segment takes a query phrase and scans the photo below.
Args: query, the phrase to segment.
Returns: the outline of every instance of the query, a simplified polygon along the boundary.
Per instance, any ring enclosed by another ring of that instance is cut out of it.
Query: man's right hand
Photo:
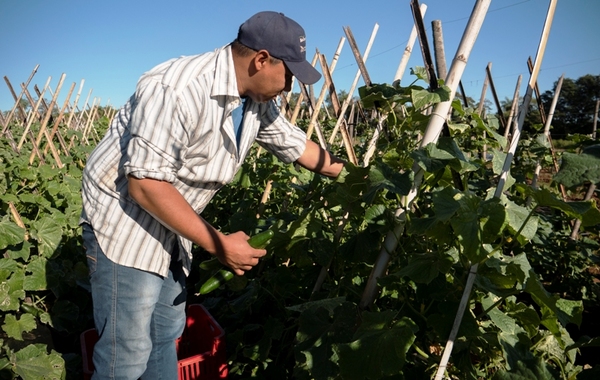
[[[251,247],[248,243],[249,236],[242,231],[240,231],[227,235],[219,233],[220,245],[218,242],[214,253],[221,263],[231,268],[236,275],[244,275],[245,272],[251,270],[254,266],[258,264],[260,258],[266,255],[267,251],[264,249],[256,249]]]

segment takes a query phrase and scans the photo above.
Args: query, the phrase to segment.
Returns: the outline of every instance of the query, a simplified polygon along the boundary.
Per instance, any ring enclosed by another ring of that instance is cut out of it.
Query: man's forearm
[[[143,208],[166,227],[181,236],[195,243],[209,252],[217,256],[222,263],[228,266],[238,275],[242,275],[258,263],[259,259],[266,254],[266,250],[253,248],[247,243],[248,235],[241,231],[226,235],[216,229],[200,216],[196,214],[194,210],[173,185],[167,182],[150,179],[138,179],[130,176],[128,189],[131,197]]]
[[[333,178],[338,176],[346,162],[343,160],[333,155],[329,152],[323,149],[317,144],[311,140],[307,140],[307,144],[305,150],[302,155],[296,162],[307,169],[320,174]]]
[[[221,248],[222,234],[197,214],[173,185],[167,182],[150,179],[139,179],[129,176],[129,194],[137,203],[161,223],[179,235],[199,245],[208,251],[214,254]]]

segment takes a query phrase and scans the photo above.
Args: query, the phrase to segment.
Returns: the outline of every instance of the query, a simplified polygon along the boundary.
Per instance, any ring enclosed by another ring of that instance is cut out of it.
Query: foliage
[[[600,75],[595,76],[588,74],[576,79],[564,78],[562,84],[559,98],[557,102],[552,124],[552,134],[559,137],[563,137],[570,134],[592,134],[595,107],[597,102],[600,98]],[[550,108],[558,82],[556,82],[553,90],[544,92],[541,97],[546,109]]]
[[[59,156],[64,166],[60,169],[49,153],[42,164],[36,159],[33,164],[29,164],[29,156],[32,151],[31,142],[26,143],[20,152],[15,152],[7,139],[3,139],[0,149],[0,163],[2,175],[0,179],[0,197],[2,204],[0,215],[0,249],[2,253],[0,260],[0,309],[2,313],[0,320],[0,378],[49,379],[79,378],[81,363],[70,359],[78,356],[78,336],[91,323],[91,301],[88,289],[88,274],[86,261],[81,244],[80,231],[78,224],[81,211],[81,198],[80,194],[82,167],[92,147],[85,144],[74,144],[68,154]],[[98,133],[103,133],[108,121],[104,117],[96,125]],[[23,128],[13,124],[10,129],[13,136],[23,135]],[[37,134],[40,125],[33,124],[33,131]],[[24,224],[22,228],[17,223],[17,217]],[[63,136],[70,142],[71,136]]]
[[[597,178],[578,170],[589,165],[595,147],[583,152],[577,151],[590,142],[574,135],[572,151],[564,153],[560,176],[536,189],[528,186],[537,162],[552,165],[550,147],[534,128],[522,138],[502,196],[493,196],[506,156],[502,126],[493,115],[484,116],[454,100],[445,133],[436,144],[420,147],[418,140],[429,124],[428,108],[449,98],[447,86],[431,91],[419,85],[424,70],[416,69],[417,81],[406,87],[381,84],[359,89],[363,108],[376,110],[376,118],[357,128],[355,151],[359,158],[364,157],[376,128],[381,128],[369,165],[347,165],[341,175],[332,181],[292,165],[286,165],[255,147],[230,186],[223,188],[203,212],[203,217],[225,232],[241,230],[253,235],[268,228],[275,232],[259,265],[244,276],[236,277],[207,295],[193,294],[214,273],[198,265],[211,256],[196,246],[194,268],[188,279],[189,302],[202,302],[226,331],[230,378],[297,379],[431,379],[438,365],[473,264],[479,267],[446,374],[451,379],[557,379],[594,378],[594,370],[583,370],[578,353],[599,343],[599,337],[573,337],[570,331],[582,325],[584,310],[598,304],[599,288],[589,270],[597,264],[599,213],[595,202],[564,202],[556,186],[562,175],[574,184]],[[81,201],[79,195],[81,171],[92,146],[81,142],[60,158],[66,165],[60,169],[50,160],[29,166],[30,144],[17,155],[5,139],[0,147],[2,209],[0,215],[0,311],[0,378],[78,378],[81,366],[76,346],[78,335],[92,323],[86,264],[78,224]],[[386,275],[378,279],[377,299],[365,309],[358,306],[386,235],[401,223],[405,223],[399,245],[390,254]],[[404,198],[415,185],[413,166],[425,172],[405,221],[398,220],[397,211],[405,209]],[[584,237],[573,241],[569,236],[572,220],[580,219]],[[101,137],[108,121],[105,117],[94,126]],[[344,157],[339,137],[329,149]],[[13,204],[25,227],[19,227],[9,205]],[[330,134],[336,120],[323,123],[324,134]],[[41,330],[51,331],[54,339],[40,340]],[[272,188],[264,205],[260,202],[267,187]],[[66,138],[82,137],[80,132],[69,131]],[[17,126],[11,128],[15,137],[23,133]]]
[[[376,106],[386,122],[377,145],[377,155],[367,167],[348,165],[337,180],[328,180],[254,152],[233,185],[222,190],[202,215],[224,231],[244,230],[250,234],[271,227],[276,235],[268,246],[269,256],[256,268],[209,295],[194,297],[191,302],[203,302],[226,330],[231,378],[362,379],[429,379],[438,365],[472,264],[480,263],[474,288],[455,344],[447,376],[458,379],[511,378],[571,378],[586,372],[577,361],[578,349],[598,342],[588,339],[576,344],[568,329],[581,324],[584,307],[597,301],[598,288],[587,269],[596,264],[598,212],[594,202],[564,202],[550,183],[537,191],[526,185],[534,163],[548,155],[549,148],[532,137],[519,144],[527,153],[520,155],[501,198],[492,197],[506,154],[502,153],[507,142],[498,131],[499,124],[493,116],[483,119],[471,109],[463,109],[458,100],[453,102],[453,117],[448,124],[450,135],[424,148],[417,148],[418,135],[424,131],[430,118],[420,111],[447,98],[444,87],[433,93],[419,86],[397,87],[382,84],[359,90],[365,107]],[[426,172],[415,203],[409,211],[403,236],[388,265],[388,275],[379,279],[379,292],[373,305],[363,310],[358,305],[385,235],[398,224],[393,211],[403,207],[402,200],[413,184],[412,167],[415,162]],[[569,219],[580,218],[588,236],[581,241],[571,241]],[[272,180],[273,190],[260,219],[256,211],[267,182]],[[202,283],[209,273],[197,268],[190,278],[190,288]],[[357,137],[356,154],[363,155],[372,131]],[[484,146],[491,154],[491,160],[481,159]],[[209,257],[201,249],[197,253],[199,262]]]

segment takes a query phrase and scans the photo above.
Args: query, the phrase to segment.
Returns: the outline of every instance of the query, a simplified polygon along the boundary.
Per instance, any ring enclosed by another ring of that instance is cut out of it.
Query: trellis
[[[82,80],[74,100],[70,101],[77,83],[72,83],[60,108],[58,104],[58,99],[67,75],[62,74],[54,91],[49,85],[53,77],[49,77],[41,90],[37,85],[33,85],[34,96],[31,92],[30,85],[40,66],[36,65],[26,82],[20,84],[21,91],[17,95],[9,78],[3,77],[14,100],[14,104],[11,110],[1,117],[0,121],[2,128],[2,138],[6,139],[11,147],[16,153],[20,153],[26,143],[31,144],[31,153],[29,159],[29,165],[42,164],[52,160],[59,169],[64,166],[60,155],[70,156],[69,150],[76,143],[89,145],[91,140],[95,143],[99,141],[100,137],[92,125],[103,115],[111,119],[117,111],[107,107],[100,115],[100,98],[93,98],[91,105],[89,101],[93,90],[89,90],[86,100],[81,108],[78,106],[84,84]],[[81,138],[74,133],[70,139],[65,138],[69,130],[81,132]],[[22,100],[29,102],[29,111],[23,105]],[[34,125],[38,126],[36,135],[32,129]],[[22,129],[21,137],[13,135]],[[46,96],[52,97],[48,103]],[[49,160],[48,154],[53,157]]]

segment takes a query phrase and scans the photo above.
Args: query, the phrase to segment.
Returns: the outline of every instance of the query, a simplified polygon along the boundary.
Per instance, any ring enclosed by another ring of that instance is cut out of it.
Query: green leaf
[[[407,276],[417,283],[429,283],[441,273],[444,274],[449,271],[453,263],[452,258],[446,255],[430,254],[417,254],[411,258],[408,265],[393,275],[402,276]]]
[[[433,192],[432,197],[433,202],[435,211],[435,215],[438,220],[442,222],[445,222],[451,219],[459,209],[461,206],[459,202],[455,198],[459,192],[453,188],[449,187],[445,187],[440,191]]]
[[[39,253],[45,257],[50,257],[54,254],[62,239],[62,230],[61,225],[57,223],[54,219],[48,216],[44,216],[39,220],[33,223],[32,224],[31,236],[37,240]]]
[[[512,234],[517,234],[517,240],[523,245],[533,239],[536,233],[538,226],[538,219],[536,216],[530,215],[532,213],[527,208],[520,206],[513,202],[503,197],[503,202],[505,203],[506,211],[508,218],[508,228]]]
[[[365,201],[370,204],[374,201],[376,193],[384,189],[398,195],[407,195],[411,188],[412,184],[412,172],[400,173],[396,172],[389,166],[379,162],[379,166],[371,166],[368,177],[369,181],[369,188],[364,196]]]
[[[562,161],[560,169],[557,174],[553,177],[553,181],[563,185],[568,188],[572,188],[588,182],[596,184],[600,181],[600,157],[590,154],[578,154],[567,152],[562,153]]]
[[[334,344],[351,340],[355,325],[358,317],[356,304],[345,302],[332,312],[321,307],[311,308],[303,312],[300,317],[298,331],[296,335],[297,343],[295,349],[297,359],[296,372],[305,372],[310,376],[297,376],[317,379],[331,378],[339,372],[337,365],[337,358],[334,352]]]
[[[20,301],[25,298],[25,291],[23,290],[24,272],[23,268],[17,267],[9,279],[0,283],[0,311],[15,311],[19,309]]]
[[[2,282],[9,278],[12,273],[16,271],[20,268],[20,265],[14,259],[8,258],[0,258],[0,282]]]
[[[25,230],[10,220],[8,216],[4,216],[0,222],[0,251],[6,248],[10,245],[15,245],[21,243],[25,240]]]
[[[331,314],[333,314],[334,310],[345,302],[345,297],[338,297],[336,298],[332,298],[308,302],[293,306],[286,307],[287,310],[298,312],[303,312],[307,310],[314,309],[323,308],[327,310]]]
[[[27,274],[26,274],[23,285],[24,290],[29,291],[38,291],[47,289],[47,282],[46,269],[48,260],[44,257],[38,257],[40,256],[34,258],[27,264],[26,269]]]
[[[592,226],[600,223],[600,213],[594,202],[588,201],[584,201],[566,202],[558,198],[555,194],[544,188],[537,190],[532,190],[530,188],[526,191],[531,194],[538,206],[549,207],[560,210],[572,218],[582,219],[582,226]]]
[[[4,320],[4,323],[1,328],[5,331],[8,336],[16,340],[23,341],[22,334],[24,332],[28,332],[36,328],[37,324],[33,315],[27,313],[23,314],[19,320],[12,314],[7,314]]]
[[[449,100],[450,90],[447,86],[442,86],[433,91],[426,89],[411,88],[411,97],[413,105],[415,109],[420,109],[426,106],[442,102]]]
[[[499,175],[501,174],[503,169],[504,163],[507,157],[507,154],[500,150],[495,149],[491,149],[492,156],[492,167],[494,174]],[[506,182],[504,186],[504,191],[505,191],[515,184],[516,180],[512,176],[510,170],[507,174]]]
[[[519,360],[511,371],[500,370],[494,375],[493,380],[557,380],[561,378],[554,372],[551,367],[539,358],[532,358],[528,360]]]
[[[392,319],[396,313],[388,311],[387,312],[375,313],[364,312],[362,316],[363,321],[352,342],[348,343],[336,344],[334,348],[339,358],[340,373],[344,379],[378,379],[400,373],[406,362],[406,355],[415,339],[415,333],[418,329],[415,323],[406,317],[396,322]]]
[[[41,344],[34,345],[29,345],[16,353],[15,371],[21,378],[26,379],[55,380],[63,380],[66,375],[66,371],[64,359],[57,352],[53,351],[47,355],[46,346]]]
[[[464,254],[473,262],[478,262],[486,257],[487,251],[482,245],[494,242],[498,237],[506,224],[506,212],[503,206],[495,199],[489,199],[482,202],[480,198],[469,194],[457,194],[454,198],[458,200],[459,207],[457,211],[450,221],[452,227],[464,248]]]
[[[23,261],[27,261],[31,253],[32,244],[29,241],[25,240],[19,244],[13,245],[8,247],[6,251],[6,256],[11,259],[17,260],[18,259],[22,259]],[[3,277],[0,273],[0,279]]]

